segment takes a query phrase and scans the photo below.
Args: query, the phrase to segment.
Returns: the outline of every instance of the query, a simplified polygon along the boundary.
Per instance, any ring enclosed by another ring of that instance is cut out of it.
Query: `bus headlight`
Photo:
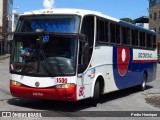
[[[64,84],[56,85],[55,88],[72,88],[76,85],[72,83],[70,84]]]
[[[22,84],[21,83],[14,80],[10,80],[10,84],[17,86],[21,86]]]

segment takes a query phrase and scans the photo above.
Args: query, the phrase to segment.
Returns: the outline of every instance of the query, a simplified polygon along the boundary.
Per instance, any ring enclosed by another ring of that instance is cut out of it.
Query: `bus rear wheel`
[[[140,88],[143,92],[146,88],[147,78],[147,75],[145,73],[143,76],[143,81],[141,85],[140,84]]]
[[[91,99],[91,105],[95,107],[96,107],[98,102],[99,102],[100,90],[100,88],[99,81],[97,81],[94,87],[94,91],[93,96]]]

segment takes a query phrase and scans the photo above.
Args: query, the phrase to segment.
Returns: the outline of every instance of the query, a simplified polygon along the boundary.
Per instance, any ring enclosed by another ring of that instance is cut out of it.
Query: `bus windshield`
[[[20,34],[14,35],[14,45],[13,50],[11,56],[11,73],[22,74],[26,75],[41,76],[67,76],[75,75],[76,71],[77,51],[78,39],[77,35],[73,34],[52,34],[50,33],[41,35],[33,34],[24,34]]]
[[[78,30],[80,22],[80,17],[78,16],[68,15],[64,16],[66,15],[61,16],[63,15],[56,15],[52,16],[46,15],[42,15],[44,16],[21,16],[18,23],[16,30],[16,32],[37,32],[37,30],[43,30],[45,32],[54,32],[63,33],[61,32],[66,33],[78,33]]]

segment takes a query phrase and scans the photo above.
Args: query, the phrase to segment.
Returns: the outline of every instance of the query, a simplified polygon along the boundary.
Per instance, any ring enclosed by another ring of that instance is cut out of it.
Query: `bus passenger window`
[[[122,27],[122,43],[125,45],[130,45],[130,29],[126,27]]]
[[[105,34],[106,42],[109,42],[108,37],[109,39],[109,34],[108,30],[109,24],[106,20],[105,25]]]
[[[102,43],[108,43],[108,22],[100,19],[97,19],[97,42]]]
[[[146,44],[144,43],[146,43],[145,38],[145,33],[144,32],[140,32],[140,47],[145,47]]]
[[[132,44],[134,46],[138,46],[138,31],[137,30],[133,30],[132,28],[131,32]]]
[[[116,39],[115,32],[116,34],[115,24],[110,23],[110,35],[111,43],[116,43]]]
[[[105,21],[97,19],[97,41],[101,41],[105,42]]]
[[[116,25],[116,35],[115,33],[116,39],[116,43],[119,44],[120,44],[120,26],[118,25]]]
[[[153,39],[150,37],[153,37],[149,34],[146,35],[147,48],[152,48],[152,44],[153,44],[151,40]]]
[[[156,47],[156,43],[157,45],[156,40],[156,35],[153,35],[153,49],[157,48]]]
[[[110,32],[111,38],[110,36],[111,40],[111,44],[112,43],[120,44],[120,26],[112,23],[110,25]]]

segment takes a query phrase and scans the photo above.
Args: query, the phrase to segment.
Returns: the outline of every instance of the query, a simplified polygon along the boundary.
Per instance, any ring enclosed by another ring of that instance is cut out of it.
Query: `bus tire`
[[[93,96],[91,99],[91,105],[95,107],[96,107],[98,102],[99,102],[100,90],[100,88],[99,81],[96,81],[96,83],[94,87],[94,91]]]
[[[143,77],[143,81],[141,85],[140,84],[140,88],[143,92],[146,88],[147,78],[147,75],[144,73]]]

